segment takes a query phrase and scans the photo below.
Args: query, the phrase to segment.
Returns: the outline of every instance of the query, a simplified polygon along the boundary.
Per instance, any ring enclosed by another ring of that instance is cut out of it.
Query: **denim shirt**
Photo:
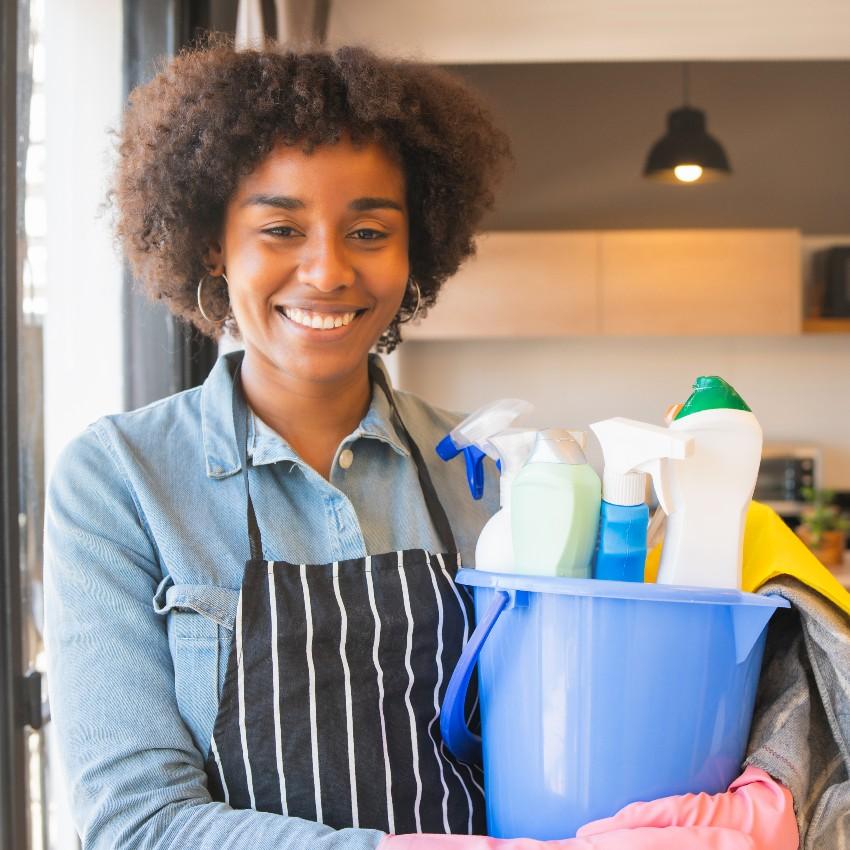
[[[374,848],[381,832],[363,829],[336,830],[303,819],[229,807],[210,799],[204,765],[222,688],[244,566],[249,557],[245,496],[232,418],[232,368],[243,351],[222,354],[204,384],[133,411],[101,417],[68,444],[59,457],[48,485],[45,533],[45,603],[49,698],[76,824],[86,849],[279,850],[283,848]],[[427,513],[410,451],[391,423],[388,401],[376,388],[365,418],[336,450],[329,481],[307,466],[280,436],[254,418],[249,424],[250,487],[267,559],[316,564],[407,548],[443,549]],[[448,515],[465,565],[472,566],[476,538],[498,505],[497,472],[489,462],[484,499],[475,502],[468,492],[462,459],[444,464],[433,448],[461,417],[435,408],[411,394],[393,392],[402,417],[426,459],[432,479]]]

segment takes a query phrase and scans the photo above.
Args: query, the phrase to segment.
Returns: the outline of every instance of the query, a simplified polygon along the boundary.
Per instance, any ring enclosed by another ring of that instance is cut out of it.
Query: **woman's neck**
[[[354,430],[366,414],[371,403],[371,390],[367,361],[363,362],[362,367],[338,380],[322,382],[306,381],[285,373],[260,358],[252,357],[246,350],[241,369],[242,384],[248,403],[258,417],[284,438],[299,456],[303,460],[325,478],[329,478],[335,452],[340,442]]]

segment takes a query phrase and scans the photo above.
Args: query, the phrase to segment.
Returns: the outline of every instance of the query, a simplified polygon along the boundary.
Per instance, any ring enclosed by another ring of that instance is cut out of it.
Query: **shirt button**
[[[338,459],[339,465],[342,469],[347,469],[351,467],[354,459],[354,453],[349,449],[344,449],[340,454]]]

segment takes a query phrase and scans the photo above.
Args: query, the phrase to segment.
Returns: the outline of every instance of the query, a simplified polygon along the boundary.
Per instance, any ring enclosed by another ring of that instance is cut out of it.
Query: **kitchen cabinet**
[[[773,335],[801,333],[802,312],[802,276],[799,231],[789,230],[643,230],[600,232],[601,326],[605,335]]]
[[[794,230],[644,230],[628,231],[490,232],[479,238],[478,251],[445,286],[436,305],[425,320],[406,327],[404,337],[415,340],[517,337],[625,335],[735,335],[800,334],[802,327],[802,281],[799,232]]]
[[[598,305],[598,238],[594,232],[555,231],[551,232],[488,232],[479,237],[477,253],[444,286],[437,303],[422,322],[405,326],[403,334],[406,339],[460,339],[506,337],[534,337],[596,334],[599,330]]]

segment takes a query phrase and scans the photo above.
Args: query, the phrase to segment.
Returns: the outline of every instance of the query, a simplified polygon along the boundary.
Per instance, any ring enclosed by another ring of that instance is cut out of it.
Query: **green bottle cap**
[[[718,376],[699,376],[693,386],[693,392],[675,418],[677,420],[694,413],[712,409],[734,409],[746,411],[750,411],[749,407],[731,385]]]

